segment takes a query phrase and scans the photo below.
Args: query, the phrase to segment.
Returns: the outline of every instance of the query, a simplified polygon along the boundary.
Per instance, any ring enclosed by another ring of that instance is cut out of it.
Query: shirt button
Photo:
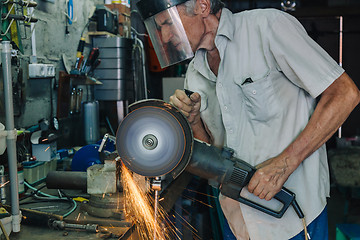
[[[222,83],[219,83],[218,85],[221,89],[223,85],[222,84]]]
[[[251,92],[255,95],[257,92],[258,91],[254,90]]]
[[[224,106],[224,110],[227,111],[228,109],[228,107],[226,106]]]
[[[231,134],[233,133],[233,129],[231,127],[229,130],[230,135]]]

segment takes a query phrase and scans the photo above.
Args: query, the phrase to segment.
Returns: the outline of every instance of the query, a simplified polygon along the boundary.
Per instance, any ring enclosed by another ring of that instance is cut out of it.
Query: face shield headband
[[[145,19],[144,22],[148,32],[156,54],[162,68],[169,66],[193,57],[194,55],[192,50],[184,28],[177,10],[176,5],[171,6],[170,3],[166,5],[168,8],[154,14],[153,13],[154,9],[146,11],[141,8],[145,1],[150,2],[149,0],[144,0],[139,2],[138,7],[140,12]],[[183,0],[181,1],[175,1],[179,4],[186,2]]]

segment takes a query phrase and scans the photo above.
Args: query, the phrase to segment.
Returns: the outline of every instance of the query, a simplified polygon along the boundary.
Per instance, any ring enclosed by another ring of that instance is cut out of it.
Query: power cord
[[[38,199],[49,200],[62,200],[71,201],[73,204],[74,205],[72,209],[68,212],[63,215],[64,218],[68,216],[73,212],[75,211],[77,207],[77,203],[73,199],[66,197],[59,197],[55,196],[42,192],[38,189],[37,189],[29,184],[27,181],[24,181],[25,186],[26,186],[30,189],[34,191],[35,191],[34,196],[38,198]],[[40,196],[37,194],[40,194],[44,196]]]
[[[306,224],[305,217],[299,205],[295,199],[292,203],[292,205],[296,213],[302,221],[304,230],[305,240],[309,240],[311,239],[309,234],[307,230],[307,226]]]

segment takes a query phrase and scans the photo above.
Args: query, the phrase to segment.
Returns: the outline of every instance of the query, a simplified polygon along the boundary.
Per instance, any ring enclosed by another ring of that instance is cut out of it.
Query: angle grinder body
[[[153,99],[136,102],[129,106],[129,113],[120,124],[116,136],[116,147],[119,155],[124,164],[131,170],[138,174],[149,177],[155,177],[170,174],[174,179],[184,171],[187,171],[195,175],[208,180],[210,185],[219,189],[222,194],[226,196],[277,218],[281,218],[284,214],[290,205],[297,204],[295,200],[295,194],[286,188],[282,188],[280,192],[276,194],[275,199],[279,201],[282,205],[280,209],[271,209],[263,205],[240,196],[243,187],[247,186],[256,169],[246,162],[233,156],[233,150],[225,147],[221,149],[195,139],[193,137],[190,125],[183,114],[175,107],[161,100]]]

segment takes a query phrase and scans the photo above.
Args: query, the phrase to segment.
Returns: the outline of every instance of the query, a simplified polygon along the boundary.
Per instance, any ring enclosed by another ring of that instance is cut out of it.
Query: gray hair
[[[216,14],[219,10],[223,8],[226,5],[220,0],[210,0],[210,5],[211,3],[210,9],[211,7],[211,12],[212,14]],[[196,2],[198,0],[190,0],[184,3],[186,8],[186,12],[191,15],[194,15],[194,13]]]

